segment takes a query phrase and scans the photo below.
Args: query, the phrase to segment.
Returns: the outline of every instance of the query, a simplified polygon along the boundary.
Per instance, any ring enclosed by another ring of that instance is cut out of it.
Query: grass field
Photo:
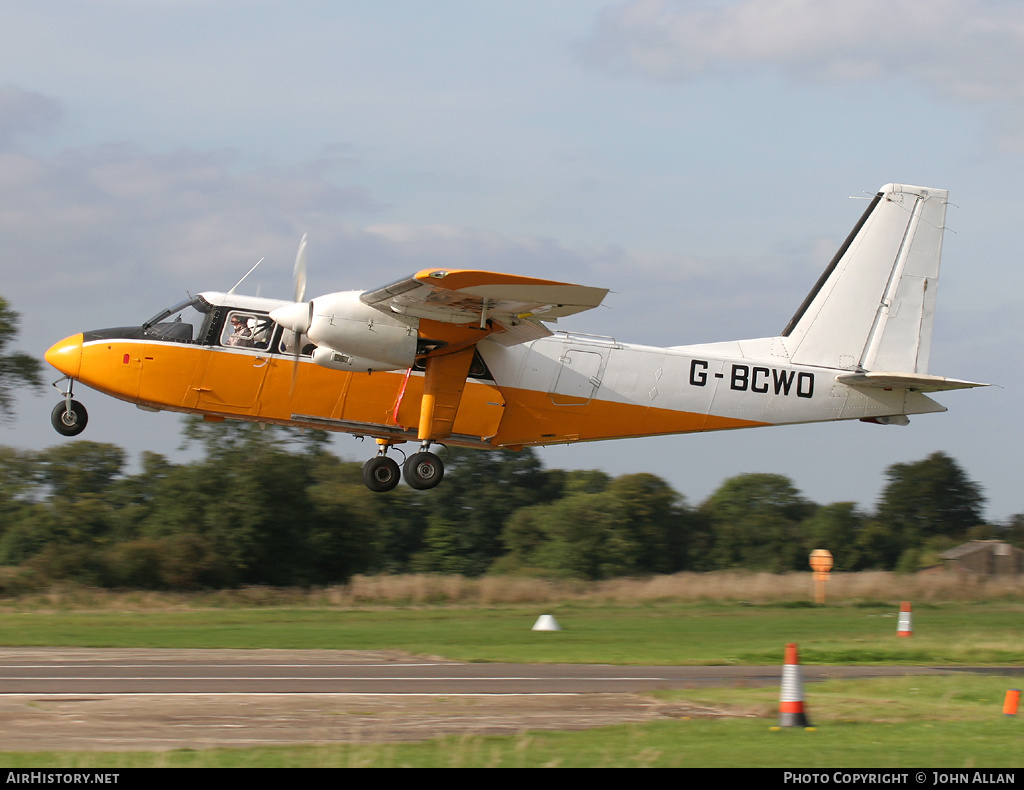
[[[48,646],[398,650],[465,661],[564,662],[632,664],[781,664],[785,643],[798,642],[802,664],[863,664],[1024,666],[1024,599],[1002,594],[959,601],[938,597],[914,605],[914,637],[896,637],[899,594],[892,600],[846,599],[819,606],[783,595],[777,600],[713,602],[706,599],[673,600],[663,596],[613,599],[582,594],[561,601],[475,602],[455,594],[456,603],[345,601],[332,605],[321,596],[268,593],[259,601],[76,595],[0,603],[0,643],[9,646]],[[779,689],[738,687],[661,693],[729,712],[723,717],[668,720],[570,733],[528,732],[517,736],[442,738],[415,744],[359,744],[149,753],[0,753],[0,765],[7,767],[257,766],[697,766],[830,768],[859,767],[1024,767],[1024,718],[1001,715],[1005,690],[1022,685],[1021,677],[966,674],[954,676],[807,683],[807,710],[815,730],[775,730]],[[554,634],[529,630],[539,614],[553,614],[565,630]]]
[[[913,638],[897,638],[897,607],[881,605],[850,607],[795,607],[784,605],[677,604],[668,602],[628,606],[573,604],[546,606],[434,606],[319,609],[276,607],[158,611],[99,611],[89,610],[0,612],[0,639],[6,646],[81,646],[88,647],[395,650],[467,661],[633,664],[781,664],[785,643],[797,642],[804,663],[833,664],[1020,665],[1024,660],[1021,626],[1024,621],[1024,604],[1003,603],[935,604],[915,607]],[[556,633],[536,633],[530,629],[540,614],[553,614],[564,630]]]

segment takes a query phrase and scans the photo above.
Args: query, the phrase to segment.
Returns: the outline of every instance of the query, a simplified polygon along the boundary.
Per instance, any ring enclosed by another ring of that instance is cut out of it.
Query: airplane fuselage
[[[945,410],[926,396],[905,390],[858,390],[835,381],[839,370],[788,364],[779,338],[667,348],[628,344],[606,337],[559,332],[549,337],[509,347],[485,340],[478,345],[479,359],[467,382],[448,444],[480,447],[516,447],[820,421],[873,418]],[[201,343],[154,339],[139,329],[103,330],[70,337],[53,348],[47,358],[69,376],[93,388],[146,409],[200,414],[214,420],[229,418],[278,424],[312,426],[398,441],[416,439],[424,374],[416,369],[367,373],[328,369],[280,349],[281,328],[271,327],[265,348],[232,347],[217,341],[224,333],[214,325]],[[229,309],[265,319],[274,301],[234,296],[230,305],[216,306],[222,325]],[[777,362],[763,363],[766,348],[769,359],[773,343]]]

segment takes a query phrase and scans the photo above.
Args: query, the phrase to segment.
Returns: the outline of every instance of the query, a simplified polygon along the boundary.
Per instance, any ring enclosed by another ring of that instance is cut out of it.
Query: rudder
[[[781,336],[793,363],[859,371],[886,371],[927,374],[948,190],[888,183],[880,190]]]

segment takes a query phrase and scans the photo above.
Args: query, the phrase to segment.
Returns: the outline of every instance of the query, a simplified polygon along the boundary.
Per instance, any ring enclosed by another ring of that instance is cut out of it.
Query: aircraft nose
[[[68,337],[56,343],[45,352],[45,360],[63,374],[72,378],[77,378],[81,370],[83,334],[79,333]]]

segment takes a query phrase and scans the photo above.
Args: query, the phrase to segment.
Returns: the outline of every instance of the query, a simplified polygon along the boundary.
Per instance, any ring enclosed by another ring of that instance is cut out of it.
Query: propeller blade
[[[307,236],[305,233],[300,242],[294,267],[294,302],[300,302],[304,301],[305,297],[307,274],[306,254]]]
[[[297,379],[301,349],[302,333],[308,329],[312,316],[312,305],[308,305],[308,310],[303,317],[301,312],[294,310],[297,305],[304,302],[307,282],[307,261],[306,256],[307,234],[303,234],[299,246],[293,271],[294,285],[294,299],[292,323],[284,325],[292,329],[291,343],[293,357],[292,378],[289,396],[294,394]],[[305,327],[301,325],[305,317]]]

